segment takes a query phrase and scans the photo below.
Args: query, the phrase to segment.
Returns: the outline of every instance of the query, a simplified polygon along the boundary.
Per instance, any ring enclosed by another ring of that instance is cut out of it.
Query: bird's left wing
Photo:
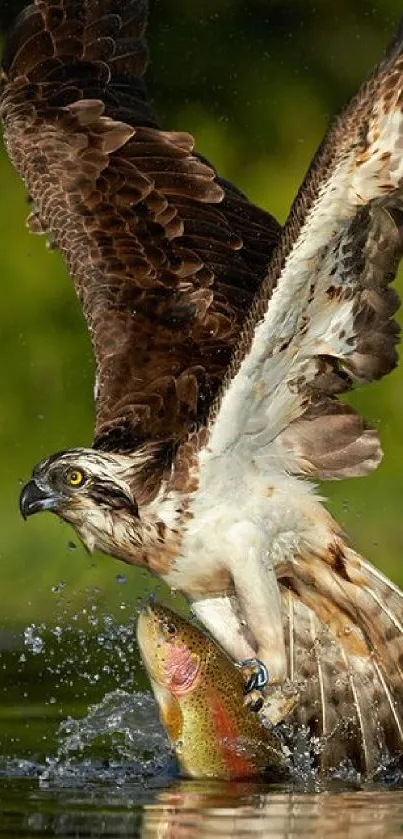
[[[256,297],[227,374],[226,383],[211,415],[210,449],[217,455],[232,450],[234,443],[243,446],[248,460],[255,458],[261,468],[274,463],[282,471],[319,478],[336,478],[363,475],[378,465],[381,455],[377,433],[366,425],[362,418],[336,397],[356,384],[380,378],[395,366],[398,329],[393,317],[400,301],[388,284],[394,278],[403,249],[403,25],[385,57],[329,131],[317,153],[295,201],[265,282]]]

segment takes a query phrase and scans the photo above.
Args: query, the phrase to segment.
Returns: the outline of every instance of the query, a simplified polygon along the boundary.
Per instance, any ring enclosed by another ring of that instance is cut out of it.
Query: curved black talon
[[[244,702],[245,706],[251,711],[255,713],[259,712],[262,708],[264,704],[264,698],[261,691],[254,690],[251,692],[247,693]]]
[[[269,674],[266,666],[260,659],[248,659],[238,663],[240,668],[247,671],[251,671],[249,676],[245,684],[244,691],[246,695],[254,691],[261,691],[269,684]]]

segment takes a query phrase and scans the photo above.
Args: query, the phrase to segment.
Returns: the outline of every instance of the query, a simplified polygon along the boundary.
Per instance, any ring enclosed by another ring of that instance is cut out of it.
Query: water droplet
[[[118,584],[125,584],[127,581],[127,579],[125,575],[121,574],[117,574],[115,579]]]
[[[63,629],[59,626],[58,625],[54,627],[53,632],[54,635],[60,643],[63,633]]]
[[[44,646],[44,642],[42,638],[39,634],[36,626],[33,624],[25,628],[24,633],[24,640],[25,644],[32,653],[36,654],[40,654],[43,650]]]
[[[51,587],[51,592],[57,594],[63,591],[67,585],[65,581],[60,581],[59,583]]]

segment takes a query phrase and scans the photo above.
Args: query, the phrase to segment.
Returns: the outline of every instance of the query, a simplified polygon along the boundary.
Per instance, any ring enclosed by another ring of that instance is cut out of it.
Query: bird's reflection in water
[[[293,839],[300,836],[307,836],[330,839],[391,839],[403,836],[403,791],[353,790],[346,792],[334,788],[318,793],[296,792],[243,783],[222,784],[190,782],[180,782],[175,786],[161,791],[153,804],[146,805],[143,812],[142,839],[193,839],[200,836],[207,837],[217,836],[230,839],[260,836],[272,839]]]

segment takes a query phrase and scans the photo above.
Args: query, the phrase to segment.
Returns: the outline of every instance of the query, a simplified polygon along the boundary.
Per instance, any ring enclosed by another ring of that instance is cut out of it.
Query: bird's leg
[[[248,631],[240,613],[239,605],[234,595],[220,595],[212,597],[205,597],[193,600],[191,605],[192,611],[213,637],[236,662],[243,660],[255,660],[256,651],[251,637],[248,637]]]
[[[287,663],[282,621],[280,596],[276,575],[267,562],[267,553],[262,550],[260,530],[256,536],[254,527],[248,524],[248,533],[239,533],[237,525],[230,534],[233,550],[227,566],[233,580],[234,594],[192,600],[192,610],[219,643],[244,671],[246,680],[247,702],[254,708],[261,704],[259,697],[266,686],[270,687],[285,682],[287,674]],[[255,535],[255,544],[251,546]],[[246,539],[250,543],[245,547]]]
[[[205,598],[193,601],[192,606],[192,611],[209,631],[214,638],[234,660],[236,665],[242,669],[245,680],[245,704],[253,711],[259,711],[263,704],[262,686],[257,689],[256,682],[257,669],[265,666],[255,658],[255,649],[247,637],[248,633],[239,611],[239,605],[235,596],[223,595],[221,596]],[[267,678],[263,681],[266,685]]]
[[[282,620],[280,592],[274,570],[267,561],[267,551],[262,549],[260,533],[256,533],[255,544],[251,544],[251,526],[247,525],[249,533],[245,534],[233,532],[232,537],[238,536],[238,544],[242,546],[248,538],[249,543],[241,557],[236,549],[230,564],[230,566],[235,592],[248,628],[256,643],[256,649],[253,666],[254,672],[250,672],[251,662],[246,662],[246,667],[250,690],[263,689],[266,685],[270,686],[283,683],[287,675],[287,663]],[[243,529],[244,525],[238,525],[233,530]],[[265,670],[268,674],[268,680],[265,682]]]

